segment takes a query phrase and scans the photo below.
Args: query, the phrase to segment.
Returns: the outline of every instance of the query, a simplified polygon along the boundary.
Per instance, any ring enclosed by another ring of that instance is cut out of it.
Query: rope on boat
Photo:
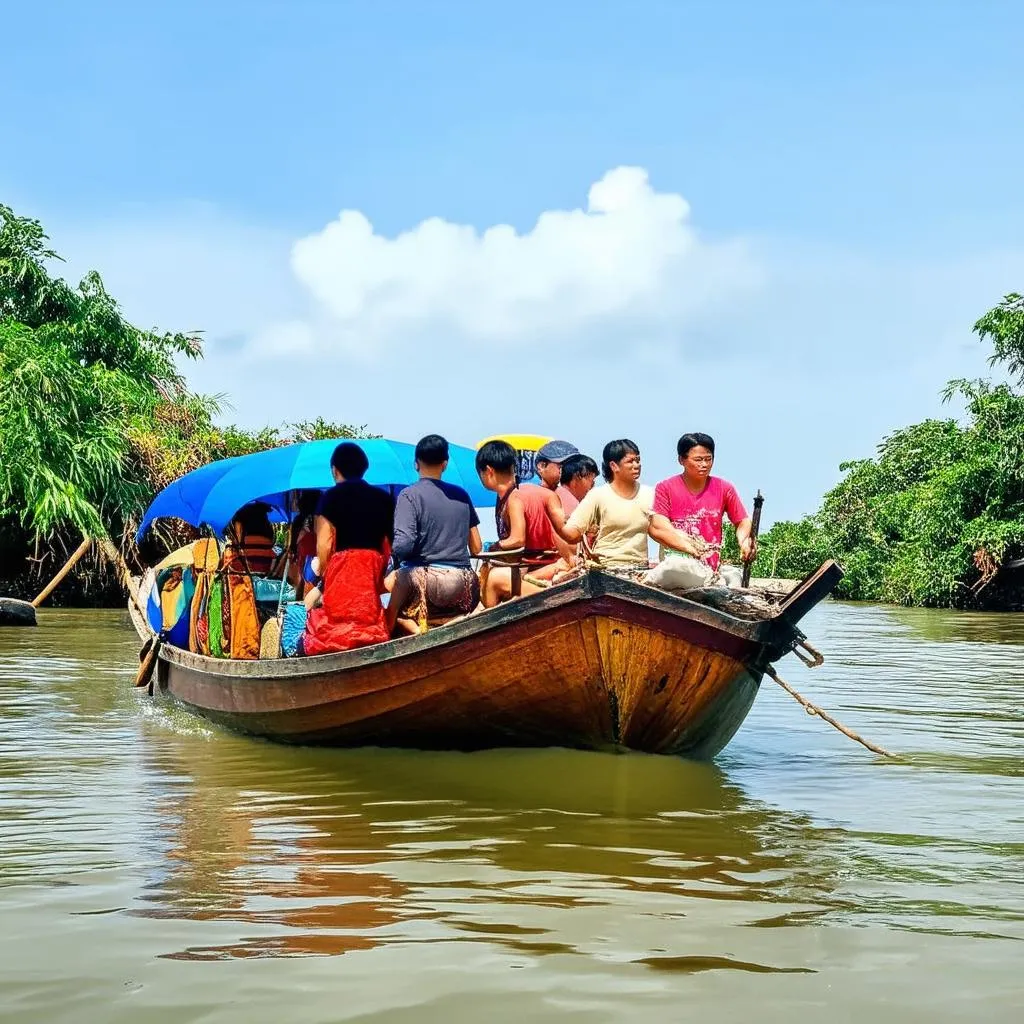
[[[778,675],[773,666],[769,665],[764,672],[777,683],[799,703],[803,706],[809,715],[819,717],[845,735],[877,754],[890,758],[896,758],[891,752],[865,739],[852,730],[844,726],[822,709],[805,698]]]

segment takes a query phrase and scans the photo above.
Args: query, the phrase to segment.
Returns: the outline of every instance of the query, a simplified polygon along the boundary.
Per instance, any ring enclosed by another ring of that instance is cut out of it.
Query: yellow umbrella
[[[486,438],[477,443],[476,448],[478,449],[488,442],[497,440],[504,441],[519,451],[531,451],[535,452],[541,447],[553,439],[552,437],[530,434],[511,433],[494,435]]]
[[[518,457],[518,475],[520,480],[525,482],[535,476],[535,459],[537,451],[545,444],[552,440],[552,437],[533,434],[522,434],[515,433],[496,435],[483,439],[476,446],[477,450],[489,441],[503,441],[509,444],[516,450]]]

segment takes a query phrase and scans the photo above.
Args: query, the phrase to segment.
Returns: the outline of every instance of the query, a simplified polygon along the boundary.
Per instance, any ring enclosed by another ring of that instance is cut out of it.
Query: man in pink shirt
[[[720,563],[723,515],[727,515],[736,529],[737,540],[743,560],[748,561],[755,556],[755,543],[751,535],[752,523],[734,486],[721,478],[711,476],[715,448],[714,441],[709,435],[695,432],[682,435],[677,444],[678,460],[683,469],[683,473],[660,482],[655,487],[652,511],[652,526],[661,518],[681,532],[702,539],[706,546],[702,559],[711,569],[717,571]]]

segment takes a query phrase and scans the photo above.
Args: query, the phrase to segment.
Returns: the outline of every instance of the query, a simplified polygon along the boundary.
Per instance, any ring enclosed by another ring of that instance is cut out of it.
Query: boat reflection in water
[[[524,954],[587,952],[618,914],[660,922],[669,919],[769,926],[826,913],[817,898],[833,888],[839,867],[820,847],[802,853],[792,835],[807,836],[808,822],[751,801],[714,766],[667,758],[580,753],[563,750],[523,751],[501,750],[473,754],[292,749],[218,734],[211,739],[163,735],[146,774],[165,781],[153,840],[161,848],[134,915],[199,923],[196,942],[163,955],[178,959],[334,955],[393,943],[484,942]],[[642,960],[654,968],[697,970],[720,966],[751,970],[786,970],[782,967],[726,961],[704,965],[655,956]]]

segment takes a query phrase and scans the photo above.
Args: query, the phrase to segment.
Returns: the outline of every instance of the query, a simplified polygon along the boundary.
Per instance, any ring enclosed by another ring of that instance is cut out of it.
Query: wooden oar
[[[761,510],[764,502],[764,498],[759,489],[754,500],[754,509],[752,519],[751,536],[754,546],[752,558],[744,563],[741,582],[741,587],[746,589],[749,585],[753,563],[756,559],[757,551],[756,544],[760,526]]]
[[[146,640],[140,652],[140,659],[141,663],[134,682],[135,688],[140,688],[150,683],[157,661],[157,656],[164,640],[158,635],[154,635]]]
[[[49,583],[31,602],[32,606],[36,609],[51,594],[77,563],[87,552],[91,547],[94,541],[90,538],[85,538],[57,574],[53,577]]]

